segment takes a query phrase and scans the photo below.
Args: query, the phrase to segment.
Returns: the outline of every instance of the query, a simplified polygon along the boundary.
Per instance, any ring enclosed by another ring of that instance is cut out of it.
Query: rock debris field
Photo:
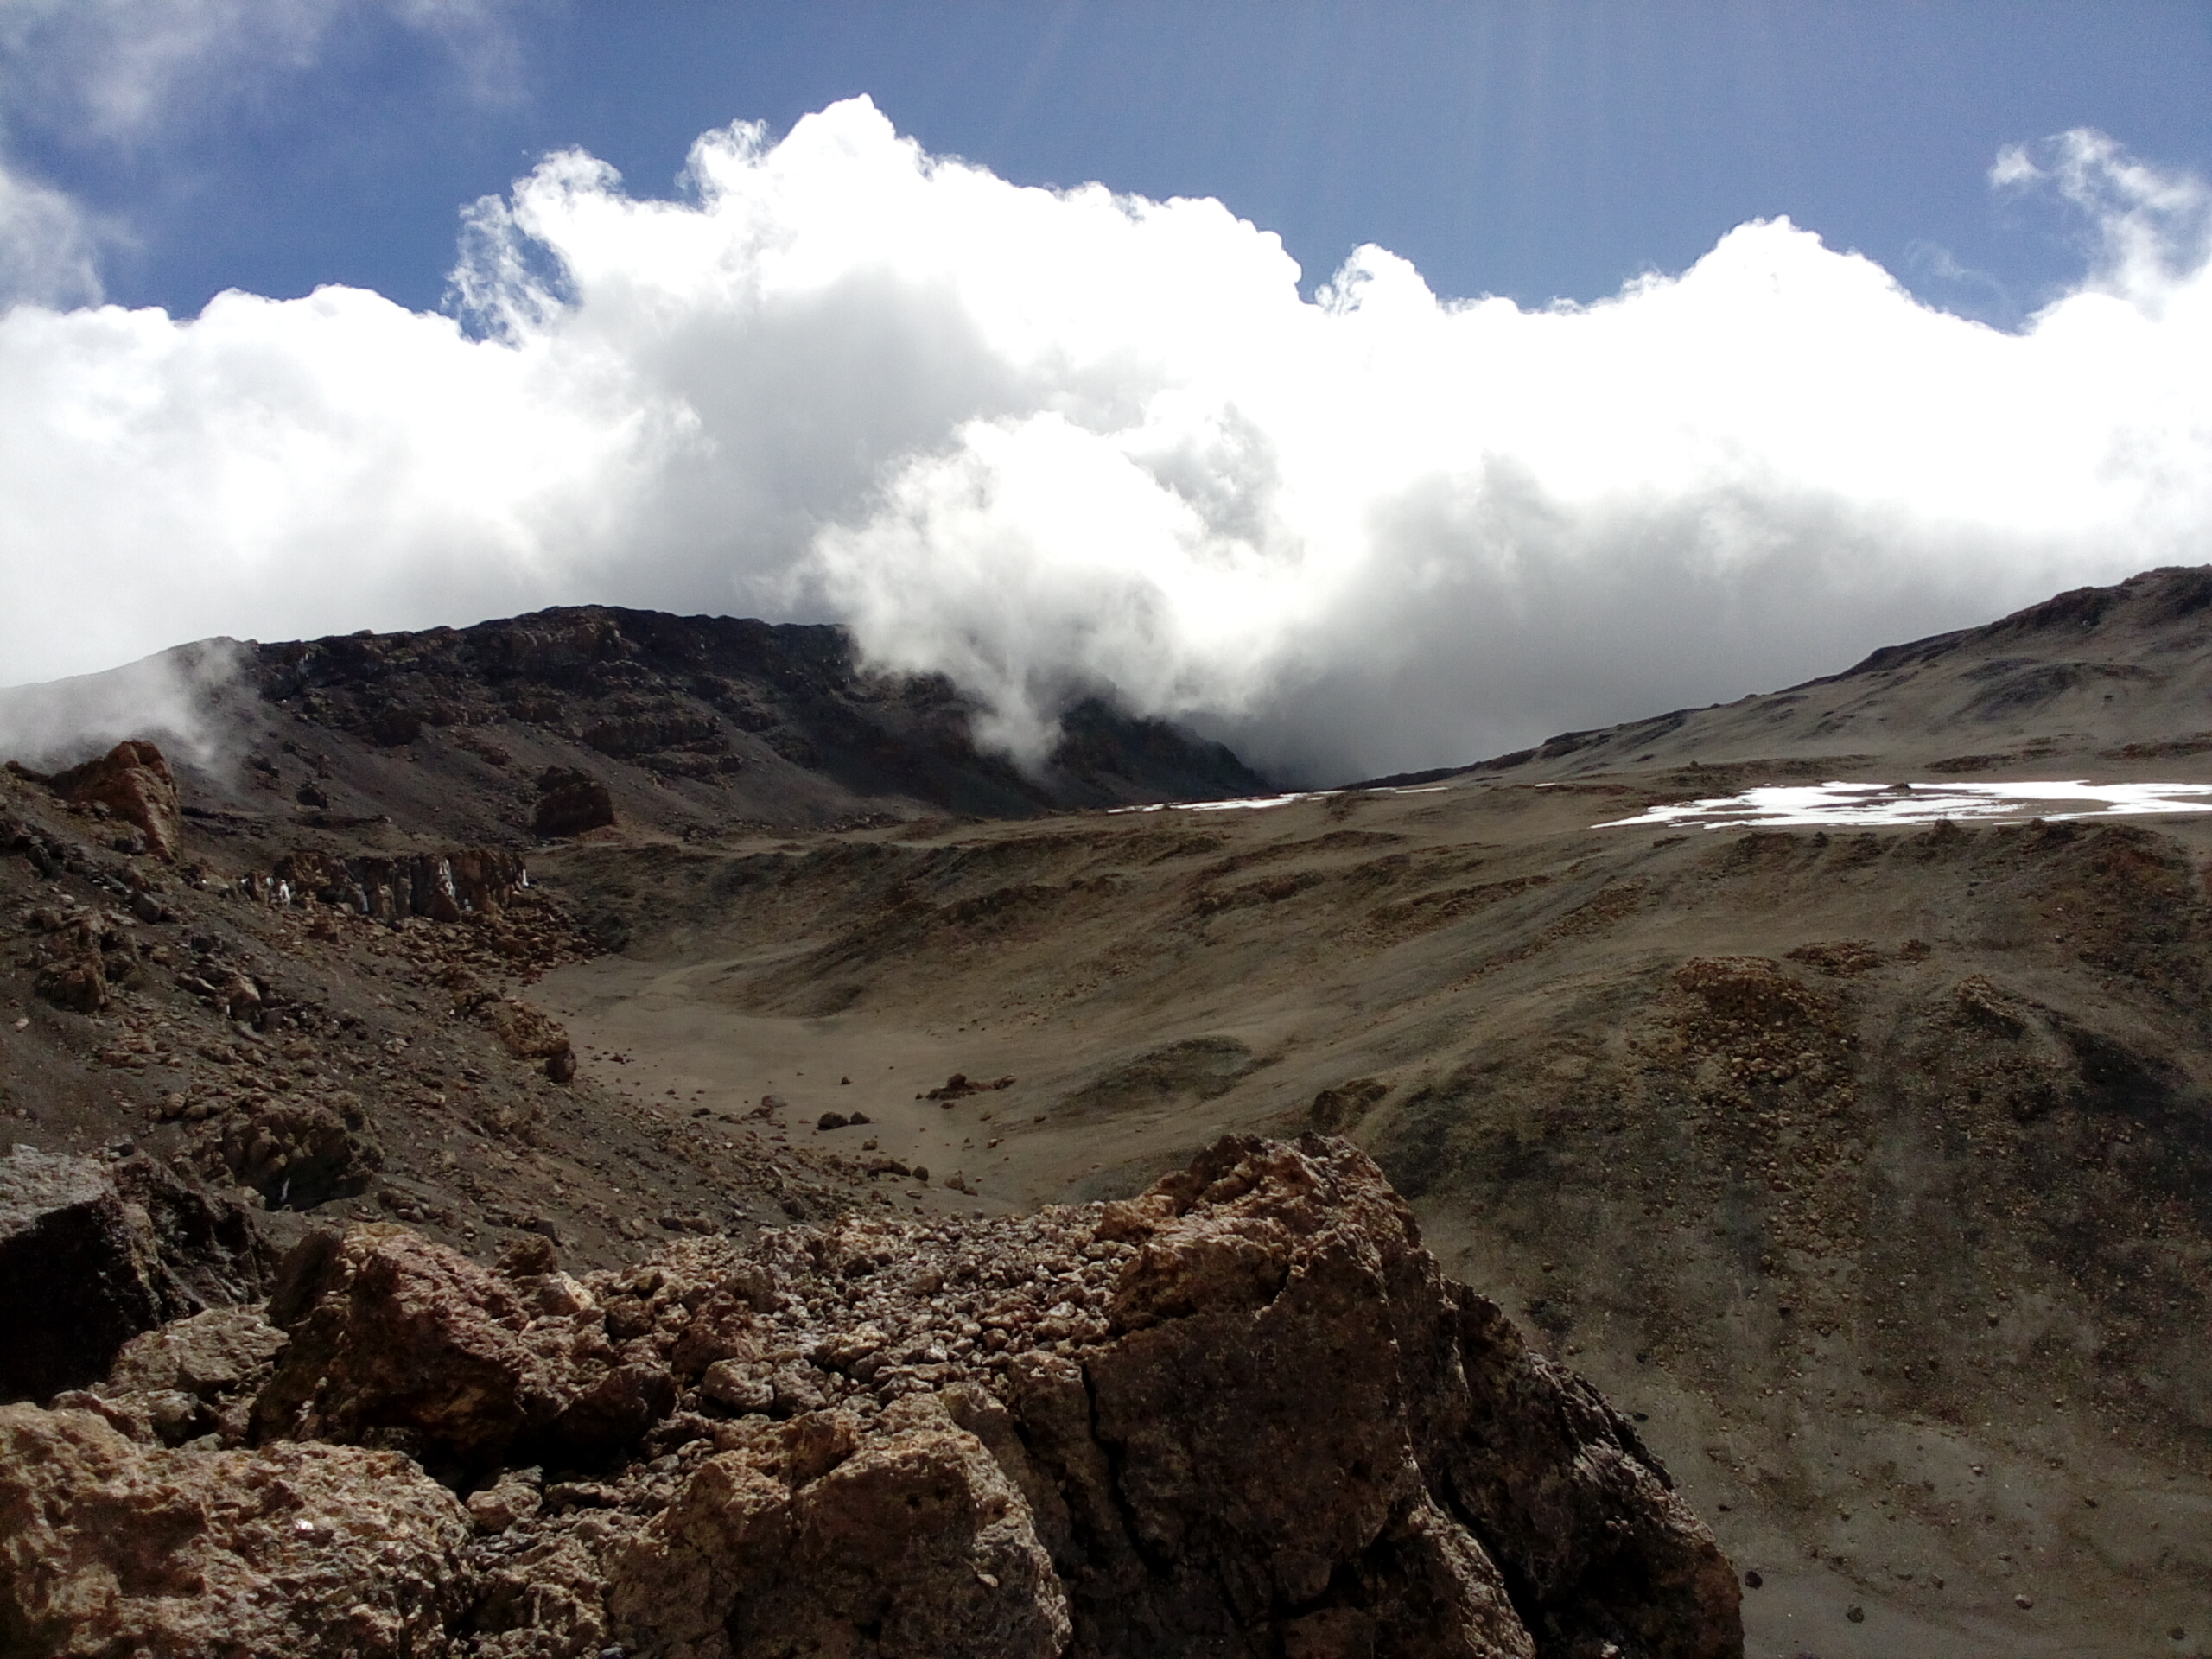
[[[1297,1143],[1230,1139],[1135,1198],[1003,1218],[925,1221],[857,1215],[833,1226],[680,1240],[631,1268],[569,1275],[545,1240],[522,1240],[489,1269],[394,1224],[308,1234],[268,1271],[266,1302],[211,1307],[132,1336],[101,1379],[0,1411],[0,1633],[10,1653],[570,1656],[1150,1655],[1726,1656],[1743,1650],[1734,1573],[1630,1425],[1585,1383],[1531,1352],[1497,1306],[1445,1277],[1377,1169],[1348,1144],[1313,1135]],[[111,1174],[25,1150],[6,1167],[0,1249],[69,1236],[86,1294],[164,1264]]]

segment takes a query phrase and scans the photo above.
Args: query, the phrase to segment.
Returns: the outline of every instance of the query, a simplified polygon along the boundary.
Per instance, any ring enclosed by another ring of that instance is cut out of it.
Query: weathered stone
[[[237,1185],[257,1192],[270,1208],[309,1209],[333,1198],[355,1195],[367,1190],[385,1156],[358,1105],[343,1113],[309,1101],[280,1099],[229,1114],[211,1125],[207,1171],[211,1176],[225,1173]]]
[[[269,1323],[259,1306],[217,1307],[140,1333],[124,1345],[101,1388],[112,1392],[181,1391],[202,1401],[215,1401],[259,1387],[287,1340],[285,1334]]]
[[[137,829],[144,836],[147,849],[163,861],[175,857],[181,818],[177,787],[168,761],[156,744],[142,741],[124,741],[105,755],[53,777],[49,786],[73,803],[100,805]]]
[[[547,1058],[571,1052],[570,1039],[564,1027],[538,1009],[510,997],[487,1002],[480,1008],[478,1018],[493,1031],[510,1055],[518,1059]]]
[[[854,1656],[988,1655],[1006,1659],[1051,1659],[1063,1651],[1071,1632],[1065,1595],[1022,1497],[979,1440],[957,1426],[934,1398],[917,1397],[887,1413],[882,1429],[817,1475],[804,1465],[779,1471],[770,1459],[741,1451],[709,1459],[667,1512],[614,1567],[607,1599],[617,1633],[631,1653],[659,1656],[720,1650],[741,1656],[807,1651]]]
[[[112,1164],[18,1147],[0,1166],[0,1397],[46,1399],[60,1389],[86,1385],[104,1376],[127,1339],[169,1319],[256,1294],[269,1267],[266,1249],[238,1210],[191,1191],[143,1156]]]
[[[403,1446],[467,1491],[477,1575],[466,1639],[480,1659],[594,1656],[608,1645],[662,1659],[978,1655],[1107,1659],[1202,1651],[1236,1659],[1740,1658],[1737,1580],[1632,1429],[1582,1382],[1533,1354],[1496,1306],[1446,1278],[1375,1165],[1347,1144],[1311,1136],[1294,1145],[1232,1138],[1131,1202],[950,1223],[854,1216],[827,1230],[680,1239],[631,1268],[570,1278],[542,1239],[508,1247],[495,1273],[395,1226],[309,1235],[285,1261],[268,1313],[289,1338],[251,1408],[265,1452],[289,1437]],[[149,1448],[216,1429],[227,1446],[247,1422],[238,1402],[273,1337],[243,1316],[194,1322],[134,1345],[100,1391],[66,1397],[103,1431]]]
[[[580,770],[556,766],[548,768],[537,780],[538,797],[532,823],[534,834],[549,838],[576,835],[615,823],[615,813],[611,794],[605,784]]]
[[[518,1443],[581,1459],[605,1456],[633,1441],[674,1405],[675,1383],[656,1358],[618,1353],[596,1305],[545,1313],[530,1287],[487,1271],[454,1252],[393,1224],[357,1226],[340,1240],[313,1235],[289,1257],[270,1304],[271,1317],[290,1330],[290,1341],[274,1376],[256,1401],[254,1423],[257,1436],[353,1441],[380,1429],[414,1435],[431,1459],[469,1468],[490,1464]]]
[[[35,993],[57,1006],[79,1014],[98,1014],[109,1005],[109,990],[101,957],[94,954],[41,964],[34,982]]]
[[[91,1413],[0,1406],[0,1644],[10,1655],[221,1659],[240,1655],[402,1656],[439,1652],[468,1599],[462,1552],[471,1531],[459,1502],[405,1459],[391,1453],[327,1446],[276,1446],[251,1452],[175,1451],[139,1446]]]

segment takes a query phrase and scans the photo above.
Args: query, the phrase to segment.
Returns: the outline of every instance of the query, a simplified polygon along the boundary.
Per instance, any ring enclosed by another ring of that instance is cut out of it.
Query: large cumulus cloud
[[[1739,226],[1693,268],[1585,307],[1440,301],[1402,259],[1365,247],[1309,301],[1281,244],[1217,203],[1022,188],[903,141],[865,99],[803,120],[779,143],[744,124],[702,138],[678,200],[639,200],[589,156],[561,155],[469,215],[451,318],[337,289],[286,303],[230,293],[189,321],[145,310],[16,308],[0,322],[0,680],[81,671],[199,633],[283,635],[428,624],[582,600],[848,620],[878,662],[949,671],[989,705],[986,736],[1034,755],[1068,697],[1103,688],[1135,709],[1195,719],[1274,765],[1319,778],[1462,760],[1555,730],[1735,694],[1840,666],[1875,643],[1974,620],[2064,585],[2212,554],[2212,300],[2201,187],[2136,164],[2097,134],[2076,134],[2001,158],[1994,181],[2071,197],[2096,243],[2081,285],[2010,334],[1922,306],[1879,268],[1778,219]]]

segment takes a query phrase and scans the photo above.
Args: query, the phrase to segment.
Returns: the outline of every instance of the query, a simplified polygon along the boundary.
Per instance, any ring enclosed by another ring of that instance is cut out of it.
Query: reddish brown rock
[[[174,860],[181,819],[177,787],[168,763],[156,744],[142,741],[124,741],[105,755],[53,777],[50,786],[71,803],[99,805],[140,830],[145,838],[148,850],[162,860]]]
[[[537,780],[538,796],[532,824],[534,834],[549,838],[574,836],[615,823],[615,813],[611,792],[604,783],[579,770],[556,766],[548,768]]]
[[[1376,1166],[1347,1143],[1309,1136],[1295,1144],[1232,1138],[1132,1202],[955,1222],[853,1215],[830,1229],[682,1239],[630,1269],[569,1278],[543,1239],[509,1247],[494,1272],[391,1225],[312,1236],[287,1260],[269,1309],[286,1343],[251,1408],[264,1458],[295,1439],[404,1447],[468,1494],[471,1555],[423,1576],[423,1605],[470,1599],[464,1639],[480,1659],[594,1654],[618,1644],[635,1659],[765,1659],[797,1653],[1093,1659],[1203,1652],[1233,1659],[1740,1659],[1736,1577],[1632,1429],[1586,1384],[1531,1352],[1497,1307],[1445,1277]],[[275,1337],[245,1317],[140,1339],[100,1391],[67,1399],[148,1449],[217,1427],[216,1445],[238,1438],[245,1397]],[[132,1514],[109,1554],[136,1560],[169,1522]]]
[[[1586,1385],[1534,1355],[1497,1306],[1444,1277],[1407,1210],[1368,1159],[1344,1143],[1310,1136],[1296,1143],[1225,1140],[1135,1205],[1110,1207],[1103,1228],[1138,1246],[1109,1304],[1113,1339],[1078,1355],[1095,1440],[1116,1475],[1110,1497],[1072,1509],[1095,1518],[1084,1553],[1096,1567],[1069,1578],[1079,1623],[1123,1632],[1105,1651],[1160,1650],[1266,1629],[1282,1606],[1342,1611],[1344,1627],[1370,1630],[1376,1652],[1452,1652],[1437,1610],[1449,1607],[1477,1652],[1618,1652],[1715,1659],[1741,1652],[1738,1587],[1731,1567],[1629,1425]],[[1051,1360],[1016,1370],[1015,1413],[1077,1485],[1085,1454]]]
[[[286,1259],[270,1303],[270,1318],[291,1333],[278,1370],[256,1401],[253,1426],[257,1437],[357,1441],[377,1431],[397,1434],[433,1462],[467,1468],[488,1465],[516,1447],[545,1449],[576,1460],[605,1455],[633,1441],[674,1403],[674,1386],[655,1349],[617,1349],[603,1313],[574,1281],[552,1274],[536,1282],[508,1280],[401,1227],[381,1224],[354,1228],[342,1238],[312,1234]]]
[[[865,1439],[851,1422],[796,1421],[756,1446],[708,1459],[665,1514],[615,1563],[607,1599],[616,1631],[633,1653],[668,1655],[829,1653],[854,1656],[987,1655],[995,1659],[1055,1659],[1071,1634],[1065,1599],[1024,1499],[980,1440],[958,1427],[934,1395],[901,1401]]]
[[[513,998],[501,998],[484,1003],[477,1016],[493,1031],[510,1055],[518,1059],[550,1059],[571,1052],[571,1040],[564,1027],[538,1009]]]
[[[306,1210],[332,1198],[365,1192],[385,1158],[358,1103],[337,1109],[309,1101],[281,1098],[234,1111],[210,1122],[202,1157],[210,1179],[225,1175],[238,1185],[258,1192],[269,1209]]]
[[[326,1446],[276,1446],[256,1452],[165,1450],[138,1446],[91,1413],[0,1406],[0,1649],[22,1658],[133,1655],[152,1659],[227,1659],[241,1655],[399,1656],[441,1652],[467,1599],[467,1518],[455,1498],[393,1453]]]
[[[101,958],[94,954],[41,964],[35,977],[34,988],[39,995],[61,1007],[80,1014],[97,1014],[105,1009],[109,1002],[109,989]]]

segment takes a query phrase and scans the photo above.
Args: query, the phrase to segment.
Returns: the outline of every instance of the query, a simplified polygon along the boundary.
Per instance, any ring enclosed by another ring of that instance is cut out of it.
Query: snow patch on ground
[[[1712,829],[1751,827],[1859,827],[1925,823],[1944,819],[1994,821],[2212,812],[2212,784],[2094,784],[2084,781],[2012,781],[1991,783],[1907,783],[1890,785],[1831,782],[1815,785],[1758,787],[1731,796],[1653,806],[1638,816],[1601,823],[1597,828],[1662,825]]]

